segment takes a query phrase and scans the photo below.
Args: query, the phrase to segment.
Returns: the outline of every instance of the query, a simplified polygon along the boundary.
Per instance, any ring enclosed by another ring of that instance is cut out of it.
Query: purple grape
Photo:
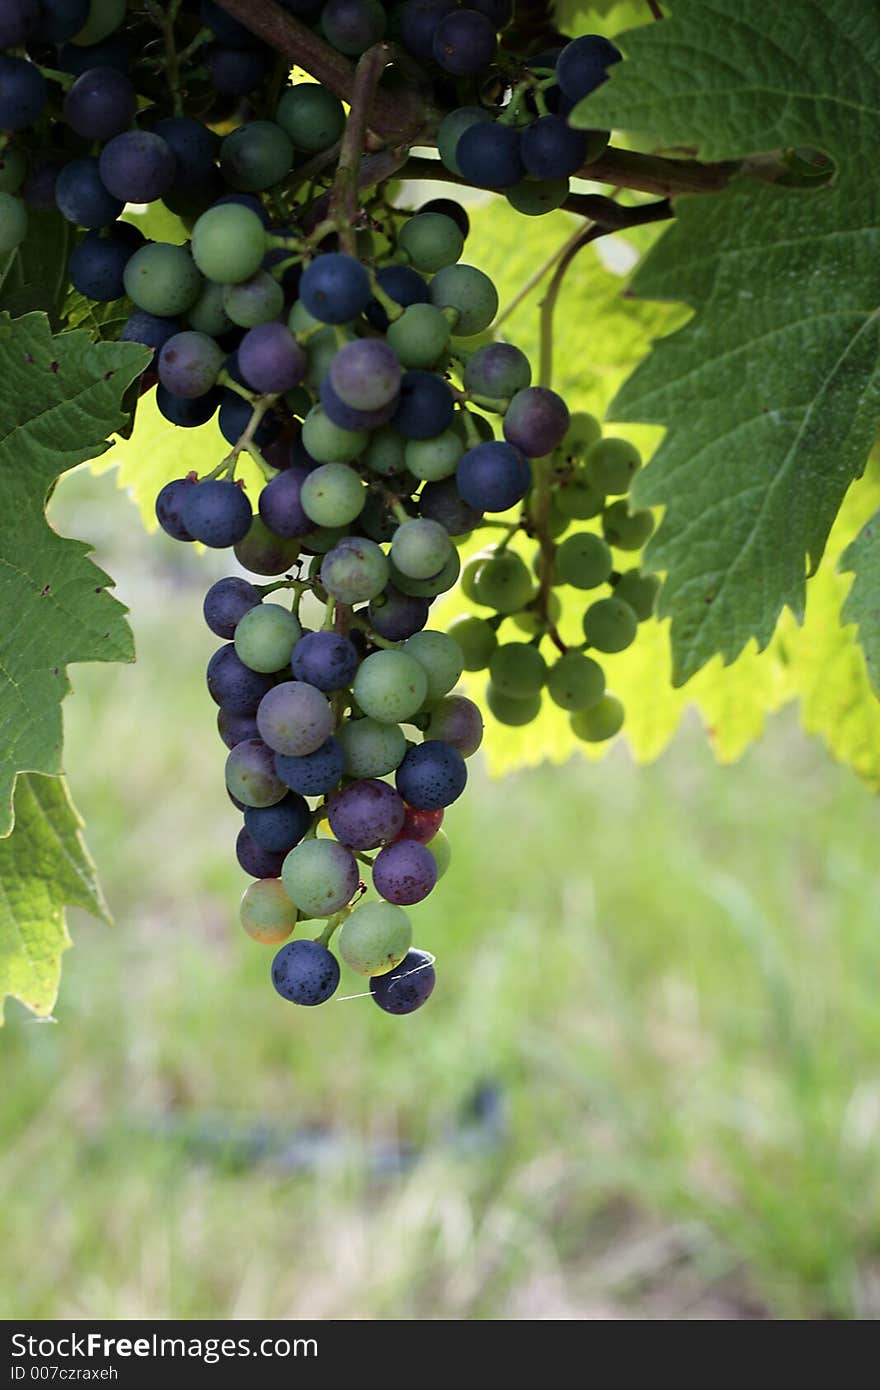
[[[0,54],[0,129],[11,131],[23,130],[32,125],[39,119],[48,99],[48,89],[45,79],[37,66],[20,57]]]
[[[241,868],[249,875],[258,879],[280,877],[285,853],[274,853],[261,848],[253,839],[244,826],[239,832],[236,842],[236,855]]]
[[[162,488],[157,497],[155,507],[157,519],[163,530],[174,539],[183,542],[190,542],[194,539],[183,522],[183,508],[190,489],[195,486],[195,480],[183,478],[170,481]]]
[[[453,477],[429,483],[424,486],[419,498],[419,508],[422,516],[442,524],[451,536],[460,536],[468,534],[477,527],[482,517],[482,512],[466,503],[459,494],[456,478]]]
[[[476,752],[482,743],[484,725],[481,712],[476,704],[464,696],[449,695],[437,702],[431,711],[427,734],[429,740],[440,740],[453,746],[466,758]]]
[[[231,714],[249,716],[255,715],[262,699],[272,687],[272,677],[252,671],[241,662],[231,643],[218,649],[212,656],[208,664],[206,676],[209,694],[216,703]]]
[[[333,252],[318,256],[304,270],[300,286],[300,299],[307,312],[324,324],[342,324],[358,317],[365,309],[371,297],[369,276],[363,265],[353,257],[343,253]]]
[[[402,827],[406,815],[402,799],[390,785],[377,779],[363,779],[351,783],[332,797],[328,806],[330,828],[338,841],[350,848],[358,850],[372,849],[394,838]]]
[[[168,340],[161,349],[158,360],[158,372],[161,384],[174,395],[187,399],[199,398],[210,392],[215,385],[224,362],[223,351],[212,338],[203,333],[190,330],[184,330]]]
[[[300,501],[301,485],[310,470],[299,466],[290,466],[269,482],[261,492],[258,505],[261,518],[276,535],[289,539],[304,536],[313,529],[313,523],[303,510]]]
[[[402,593],[390,583],[380,596],[370,602],[368,609],[368,616],[371,627],[379,636],[391,641],[403,641],[424,628],[428,618],[430,605],[427,599]]]
[[[404,372],[401,379],[399,403],[391,421],[398,433],[407,439],[428,439],[440,434],[451,422],[454,412],[454,401],[448,385],[442,378],[429,371],[415,369]]]
[[[236,626],[244,614],[261,603],[261,596],[256,587],[244,579],[234,575],[216,581],[206,593],[203,605],[203,613],[205,621],[210,630],[223,639],[229,640],[233,638]]]
[[[487,344],[473,353],[466,365],[464,375],[464,385],[467,391],[490,398],[511,398],[517,392],[531,384],[531,369],[528,359],[520,349],[511,344],[497,342]]]
[[[59,47],[55,66],[61,71],[77,76],[95,67],[112,68],[124,74],[128,72],[131,57],[128,37],[122,32],[118,31],[100,42],[92,45],[81,45],[65,42]],[[70,32],[72,38],[82,27],[82,23]],[[64,0],[60,0],[58,8],[67,8]],[[83,8],[87,14],[90,0],[87,0]]]
[[[467,782],[467,769],[461,753],[450,744],[441,740],[431,739],[409,749],[396,773],[397,789],[404,801],[418,809],[433,810],[448,806],[460,796]]]
[[[434,35],[442,19],[456,9],[455,0],[405,0],[398,13],[398,27],[400,40],[405,49],[422,62],[431,62],[433,58],[433,45]]]
[[[531,483],[531,471],[528,461],[520,451],[509,444],[498,441],[489,441],[478,445],[467,451],[458,464],[456,479],[459,492],[464,501],[480,511],[499,512],[506,511],[524,498]]]
[[[317,797],[326,795],[337,787],[343,775],[345,764],[345,754],[342,746],[335,737],[331,737],[313,753],[299,757],[294,757],[276,754],[275,764],[277,776],[289,787],[303,796]]]
[[[273,753],[264,743],[258,739],[243,741],[235,746],[227,756],[225,773],[227,789],[236,800],[236,804],[243,803],[245,807],[269,807],[282,800],[287,794],[287,789],[275,774]]]
[[[325,692],[333,692],[347,687],[353,679],[358,665],[358,654],[352,642],[344,635],[329,631],[306,633],[297,643],[293,651],[292,670],[296,679]]]
[[[6,0],[0,7],[0,47],[7,48],[23,46],[37,25],[39,13],[39,0]]]
[[[240,487],[228,480],[205,479],[185,495],[183,507],[183,524],[193,537],[211,548],[226,548],[234,545],[246,536],[252,520],[251,508],[246,496]]]
[[[328,419],[340,429],[355,431],[370,431],[388,423],[394,415],[396,408],[396,399],[377,409],[368,411],[355,409],[345,404],[336,393],[328,373],[321,382],[320,391],[320,403]]]
[[[66,161],[62,156],[49,154],[44,157],[39,157],[30,169],[21,191],[21,197],[28,207],[47,211],[56,209],[56,190],[57,178]]]
[[[561,443],[569,424],[569,412],[562,398],[550,389],[542,387],[529,387],[519,391],[513,398],[504,417],[503,428],[506,440],[529,457],[542,457],[548,454]]]
[[[231,749],[241,742],[259,737],[255,716],[251,715],[236,715],[222,708],[218,710],[217,723],[218,732],[223,742]]]
[[[280,393],[291,389],[303,379],[307,365],[307,356],[284,324],[273,322],[258,324],[246,332],[238,348],[239,367],[247,385],[258,393]]]
[[[468,7],[486,15],[491,21],[496,32],[503,29],[510,23],[514,11],[513,0],[468,0]],[[529,67],[533,64],[534,59],[528,58]]]
[[[66,94],[63,105],[64,120],[76,134],[87,140],[106,141],[126,130],[135,115],[137,100],[134,86],[126,75],[113,68],[94,68],[87,71],[77,78]]]
[[[454,10],[442,18],[433,35],[432,52],[434,59],[444,71],[458,77],[473,77],[491,63],[497,49],[496,26],[487,16],[474,9],[463,8]]]
[[[228,443],[235,445],[249,426],[253,412],[252,403],[233,392],[227,390],[222,393],[218,421],[219,429]],[[254,436],[254,442],[259,449],[272,442],[281,431],[282,421],[276,412],[269,410],[263,416]]]
[[[398,265],[379,268],[376,277],[378,284],[389,297],[404,308],[416,303],[429,303],[429,290],[424,278],[409,266]],[[372,326],[384,332],[389,325],[389,319],[383,306],[375,299],[371,299],[366,307],[365,314]]]
[[[240,49],[217,43],[205,45],[200,51],[208,71],[213,88],[219,94],[227,96],[245,96],[259,86],[267,76],[272,66],[272,55],[267,48],[256,48]]]
[[[287,853],[302,840],[310,827],[311,819],[310,809],[304,797],[290,790],[281,800],[268,807],[246,807],[244,814],[245,828],[258,846],[273,853]]]
[[[138,342],[153,349],[154,355],[159,352],[166,342],[177,333],[181,331],[182,325],[178,319],[157,316],[142,310],[135,310],[129,316],[120,333],[120,341]]]
[[[334,392],[344,404],[357,411],[373,412],[387,406],[396,398],[401,382],[401,367],[396,355],[383,339],[365,338],[344,345],[336,354],[331,363],[329,375]]]
[[[413,839],[399,839],[381,849],[374,862],[372,873],[374,887],[384,900],[400,906],[413,905],[425,899],[435,886],[438,875],[437,862],[432,852],[424,845]]]
[[[559,55],[556,66],[559,85],[563,93],[570,101],[577,102],[595,90],[607,79],[609,67],[621,61],[622,55],[613,43],[600,35],[584,35],[569,42]]]
[[[283,945],[273,960],[271,974],[272,982],[278,993],[288,1001],[304,1006],[317,1006],[327,1001],[339,986],[340,970],[337,960],[325,946],[315,940],[299,939]]]
[[[406,1015],[415,1011],[425,1004],[433,991],[436,981],[436,973],[430,956],[426,952],[413,948],[408,953],[403,962],[391,971],[370,978],[370,991],[376,1004],[387,1013],[394,1015]]]
[[[100,155],[99,166],[101,180],[110,193],[124,202],[147,203],[157,200],[170,190],[174,182],[176,171],[175,157],[169,145],[159,136],[151,132],[136,130],[117,135],[106,144]]]
[[[287,681],[276,686],[264,696],[257,711],[257,719],[261,737],[276,752],[291,756],[303,756],[313,752],[321,746],[333,732],[335,720],[332,709],[321,691],[309,684],[297,681]]]

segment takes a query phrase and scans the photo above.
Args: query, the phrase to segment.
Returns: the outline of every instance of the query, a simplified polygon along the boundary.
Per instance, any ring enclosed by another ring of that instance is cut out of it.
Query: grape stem
[[[274,477],[274,472],[268,468],[254,442],[256,433],[265,414],[278,398],[278,393],[261,396],[256,402],[247,426],[221,465],[230,476],[234,475],[236,464],[241,453],[248,452],[263,470],[266,478]]]
[[[348,116],[341,142],[338,161],[329,203],[329,220],[334,223],[342,249],[351,255],[356,255],[356,236],[355,225],[359,211],[359,181],[360,165],[366,139],[368,119],[380,80],[390,58],[390,45],[380,42],[367,49],[360,57],[355,69]]]
[[[352,620],[351,625],[366,634],[372,644],[384,650],[397,650],[401,644],[383,638],[378,635],[374,631],[365,620],[355,615]]]
[[[165,51],[165,72],[173,103],[173,112],[175,116],[183,115],[183,99],[180,82],[180,69],[174,31],[175,25],[181,5],[181,0],[172,0],[164,7],[152,0],[148,0],[147,10],[151,17],[162,32]]]

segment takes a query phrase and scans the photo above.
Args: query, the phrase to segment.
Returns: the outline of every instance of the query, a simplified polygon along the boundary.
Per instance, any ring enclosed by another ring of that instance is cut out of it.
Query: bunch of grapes
[[[654,576],[614,570],[611,549],[639,550],[653,525],[650,513],[629,511],[625,496],[640,457],[533,378],[525,354],[491,335],[499,298],[488,276],[462,259],[470,223],[459,202],[434,198],[412,213],[392,205],[381,186],[362,195],[354,225],[343,226],[325,194],[347,119],[341,100],[319,83],[289,83],[286,66],[213,0],[158,7],[121,0],[0,0],[0,252],[13,252],[26,235],[30,208],[76,228],[67,270],[71,288],[91,302],[127,306],[120,337],[149,347],[153,360],[140,381],[170,425],[191,429],[215,417],[229,452],[165,486],[155,502],[159,525],[177,541],[230,550],[245,573],[215,582],[204,601],[205,622],[221,641],[206,675],[226,756],[226,790],[243,817],[235,852],[251,881],[240,906],[243,927],[254,940],[277,947],[271,979],[283,998],[310,1007],[332,998],[340,982],[339,958],[364,978],[378,1007],[395,1015],[419,1009],[434,988],[433,956],[414,947],[408,908],[426,899],[450,862],[443,811],[461,795],[484,729],[478,706],[455,690],[462,672],[489,669],[488,707],[500,722],[519,726],[538,715],[544,685],[583,739],[611,738],[623,715],[590,651],[621,651],[654,605]],[[455,106],[439,125],[439,153],[460,179],[507,191],[513,205],[530,214],[560,204],[562,186],[602,143],[567,126],[570,105],[603,80],[618,51],[594,35],[525,61],[499,51],[498,35],[511,20],[509,0],[408,0],[389,9],[375,0],[280,0],[342,53],[355,57],[388,34],[424,65],[434,91],[480,85],[487,70],[514,70],[496,106]],[[458,583],[461,545],[483,527],[501,538],[465,565],[462,589],[491,615],[459,618],[446,633],[428,627],[431,603]],[[185,244],[148,240],[122,216],[127,205],[163,202],[190,232]],[[557,585],[590,591],[608,583],[612,593],[589,604],[576,646],[561,640]],[[238,474],[246,458],[264,479],[254,507]],[[510,618],[518,639],[499,642],[499,627]],[[525,541],[536,550],[531,570],[519,550]],[[602,533],[576,525],[599,517]]]

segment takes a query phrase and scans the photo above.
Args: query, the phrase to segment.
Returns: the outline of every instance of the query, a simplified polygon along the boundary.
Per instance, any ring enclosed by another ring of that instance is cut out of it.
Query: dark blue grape
[[[30,169],[21,191],[21,197],[28,207],[49,211],[56,211],[56,185],[59,172],[67,161],[60,155],[50,154],[44,157],[38,157]]]
[[[354,258],[343,253],[333,252],[318,256],[304,269],[300,285],[300,299],[307,312],[323,323],[343,324],[359,316],[365,309],[371,297],[369,276],[363,265]]]
[[[125,267],[136,249],[125,240],[114,235],[104,236],[93,230],[73,249],[68,264],[68,272],[71,284],[81,294],[94,302],[109,302],[123,297],[125,293],[123,279]]]
[[[339,51],[351,56],[358,56],[384,36],[387,25],[387,18],[380,0],[327,0],[321,11],[321,27],[329,43]]]
[[[424,628],[428,618],[430,605],[427,599],[404,594],[393,585],[389,584],[380,596],[369,603],[368,612],[370,625],[377,634],[389,641],[403,641]]]
[[[234,714],[222,708],[218,710],[217,725],[220,736],[227,747],[231,749],[241,742],[260,738],[255,716]]]
[[[300,496],[302,483],[310,471],[298,465],[292,465],[266,485],[259,497],[259,512],[264,522],[276,535],[289,539],[307,535],[313,528],[314,524],[301,507]]]
[[[274,987],[281,996],[291,1002],[305,1006],[317,1006],[328,1000],[338,987],[340,972],[338,962],[329,950],[319,942],[307,939],[299,939],[283,945],[273,960],[271,976]]]
[[[513,0],[468,0],[468,7],[485,15],[490,19],[496,32],[504,29],[510,22],[513,16]],[[531,67],[534,60],[529,57],[528,62]]]
[[[92,157],[85,157],[71,160],[58,173],[55,186],[55,197],[58,208],[69,221],[85,228],[99,228],[108,226],[118,218],[124,207],[124,201],[111,195],[101,180],[98,160]]]
[[[39,17],[35,33],[36,39],[41,42],[61,45],[74,36],[84,27],[89,14],[90,0],[39,0]]]
[[[242,397],[230,391],[223,391],[221,400],[218,423],[221,432],[228,443],[235,445],[249,425],[253,411],[251,403]],[[270,410],[264,414],[254,436],[254,443],[260,448],[272,442],[280,433],[282,422],[277,414]]]
[[[479,187],[496,190],[513,187],[524,177],[524,171],[521,152],[521,132],[517,129],[491,121],[474,123],[465,130],[455,147],[455,159],[465,180]]]
[[[328,631],[307,633],[297,643],[294,649],[291,663],[294,676],[298,680],[314,686],[325,692],[340,690],[349,685],[353,679],[358,666],[358,654],[352,642],[344,635]]]
[[[160,136],[148,131],[134,130],[117,135],[106,144],[100,156],[99,165],[101,179],[110,193],[124,202],[149,203],[157,200],[170,190],[175,181],[176,163],[172,149]]]
[[[334,795],[328,803],[328,816],[331,829],[338,842],[356,850],[368,850],[394,839],[403,826],[405,815],[402,797],[387,783],[373,777],[352,782]]]
[[[207,592],[203,604],[203,615],[208,628],[220,637],[229,640],[233,638],[236,626],[244,614],[261,603],[261,596],[256,587],[246,580],[235,575],[216,581]]]
[[[337,787],[343,775],[345,764],[344,748],[332,735],[325,743],[312,753],[298,757],[276,754],[275,763],[277,776],[286,785],[303,796],[317,797],[326,795]]]
[[[206,184],[215,172],[215,158],[218,145],[217,137],[207,126],[192,118],[180,116],[163,117],[153,125],[153,132],[169,146],[175,158],[175,174],[172,189],[177,189]]]
[[[130,50],[128,38],[123,32],[116,32],[97,44],[83,46],[65,42],[58,50],[56,65],[59,70],[77,76],[90,69],[98,67],[111,67],[122,73],[127,73],[130,65]]]
[[[440,377],[428,371],[415,369],[404,372],[401,379],[399,402],[390,422],[400,435],[408,439],[426,439],[440,434],[451,422],[454,412],[454,401],[447,383]]]
[[[181,478],[169,482],[162,488],[157,497],[155,505],[156,516],[162,529],[173,538],[179,541],[188,542],[194,539],[187,529],[183,521],[182,513],[184,502],[189,492],[195,485],[194,481],[187,478]]]
[[[219,44],[207,44],[201,52],[214,88],[219,94],[230,96],[245,96],[259,86],[270,72],[272,59],[267,48],[239,49]]]
[[[252,390],[262,393],[280,393],[291,389],[301,381],[307,366],[307,357],[285,325],[273,322],[258,324],[244,335],[238,350],[238,364],[246,383]]]
[[[232,643],[218,649],[212,656],[208,664],[206,677],[209,694],[215,703],[235,715],[254,715],[264,695],[273,687],[272,677],[254,672],[243,664],[238,656]]]
[[[39,0],[5,0],[0,7],[0,47],[9,48],[23,45],[34,30],[37,24],[39,12]]]
[[[229,14],[213,0],[200,0],[199,12],[203,23],[220,42],[234,48],[251,48],[260,45],[260,40],[245,26]]]
[[[184,428],[194,428],[204,424],[213,417],[220,403],[223,393],[216,389],[196,398],[185,398],[172,395],[165,387],[159,384],[156,389],[156,404],[163,417],[176,426]]]
[[[183,507],[183,523],[193,537],[211,548],[227,548],[241,541],[249,530],[252,518],[250,503],[241,488],[229,480],[205,479],[185,495]]]
[[[531,482],[531,470],[527,460],[520,451],[509,444],[498,441],[488,441],[471,448],[460,460],[456,474],[457,487],[462,499],[471,506],[481,511],[498,512],[507,510],[525,497]]]
[[[0,55],[0,129],[15,131],[26,129],[38,120],[48,100],[48,88],[42,73],[35,65],[20,57]]]
[[[455,9],[442,18],[433,35],[432,50],[434,59],[444,71],[459,77],[474,76],[491,63],[497,48],[496,27],[486,15],[475,9]]]
[[[468,237],[470,229],[470,219],[464,207],[453,199],[445,198],[436,198],[428,201],[419,208],[420,213],[436,212],[450,218],[458,227],[465,239]]]
[[[430,956],[421,950],[411,949],[401,964],[385,974],[370,977],[370,991],[376,1004],[385,1012],[395,1015],[407,1015],[421,1007],[431,995],[436,982],[436,973]]]
[[[571,41],[562,51],[557,61],[556,68],[559,86],[564,94],[570,101],[577,102],[599,87],[607,79],[609,67],[621,61],[622,55],[613,43],[599,35],[584,35]]]
[[[245,828],[260,848],[274,852],[288,852],[303,839],[310,826],[311,814],[309,807],[303,796],[291,790],[282,800],[269,807],[246,808],[244,815]]]
[[[262,849],[253,839],[244,827],[239,832],[236,843],[236,853],[239,864],[248,875],[258,879],[280,877],[283,862],[286,857],[285,853],[275,853]]]
[[[393,300],[405,308],[412,304],[429,302],[429,291],[425,279],[409,266],[396,265],[379,268],[376,278],[383,291]],[[376,299],[371,299],[364,310],[368,321],[376,328],[384,332],[389,324],[388,316],[383,306]]]
[[[157,316],[142,310],[135,310],[129,316],[120,333],[120,341],[128,341],[140,343],[153,349],[154,354],[158,353],[168,340],[182,330],[182,325],[178,319]]]
[[[433,58],[433,39],[438,26],[443,18],[455,10],[455,0],[406,0],[398,12],[398,30],[401,43],[405,49],[422,62],[431,62]]]
[[[421,492],[419,499],[419,511],[423,517],[436,521],[444,527],[451,536],[466,535],[477,527],[482,517],[482,512],[465,501],[460,495],[455,476],[437,481],[426,483]]]
[[[427,740],[421,744],[409,749],[396,773],[396,786],[401,796],[409,805],[422,810],[436,810],[448,806],[460,796],[467,782],[467,768],[461,753],[451,745],[441,740]]]
[[[137,107],[137,99],[134,87],[127,75],[109,67],[88,70],[78,77],[66,94],[63,105],[63,114],[66,122],[75,133],[88,140],[106,141],[126,130],[133,118]]]
[[[562,116],[552,114],[540,117],[523,130],[521,141],[521,155],[526,171],[538,179],[564,179],[574,174],[586,160],[587,136],[581,131],[572,129]]]

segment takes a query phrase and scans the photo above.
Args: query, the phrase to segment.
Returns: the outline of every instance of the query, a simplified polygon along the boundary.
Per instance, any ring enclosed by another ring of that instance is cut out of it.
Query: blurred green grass
[[[111,479],[74,475],[59,488],[51,513],[59,530],[92,538],[131,610],[141,660],[136,667],[75,667],[66,713],[67,767],[117,924],[112,931],[75,914],[55,1024],[38,1024],[13,1004],[2,1035],[0,1317],[670,1318],[875,1317],[880,1311],[880,1038],[876,807],[870,794],[785,718],[736,768],[718,769],[698,729],[687,727],[658,765],[637,770],[621,746],[599,766],[574,762],[490,783],[476,759],[467,795],[447,815],[454,865],[433,898],[414,911],[417,943],[437,952],[439,984],[429,1007],[406,1021],[386,1017],[366,999],[298,1012],[275,996],[267,979],[270,953],[242,936],[235,909],[244,881],[231,852],[238,819],[222,792],[222,753],[201,671],[214,643],[200,622],[201,594],[224,562],[142,533],[135,510]],[[467,1098],[487,1079],[503,1096],[509,1128],[460,1123]],[[419,1158],[395,1173],[397,1146]]]

